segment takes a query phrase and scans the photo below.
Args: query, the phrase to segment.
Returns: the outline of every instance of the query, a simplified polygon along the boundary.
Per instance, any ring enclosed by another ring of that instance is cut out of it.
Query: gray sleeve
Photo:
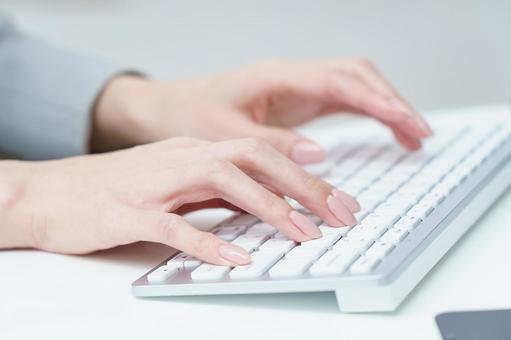
[[[4,17],[0,16],[0,151],[21,159],[51,159],[87,153],[90,135],[91,109],[99,92],[109,79],[120,72],[119,66],[51,46],[44,42],[17,32]]]

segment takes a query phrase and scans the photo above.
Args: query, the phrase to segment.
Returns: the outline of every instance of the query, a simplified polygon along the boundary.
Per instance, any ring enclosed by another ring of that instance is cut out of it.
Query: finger
[[[179,215],[144,210],[142,211],[135,211],[129,214],[130,220],[131,235],[135,241],[146,241],[162,243],[178,249],[209,263],[227,266],[233,266],[246,264],[250,262],[250,255],[243,249],[224,241],[211,233],[200,231],[191,226],[186,220]]]
[[[215,171],[210,171],[209,182],[211,189],[221,198],[258,217],[265,222],[276,227],[290,238],[296,241],[301,242],[315,238],[321,237],[321,233],[317,226],[305,216],[300,213],[293,210],[286,201],[265,188],[238,168],[233,164],[227,161],[223,161],[215,165]]]
[[[239,130],[245,137],[256,137],[267,141],[288,158],[299,164],[310,164],[324,161],[326,157],[326,151],[319,145],[313,141],[293,131],[288,129],[261,125],[250,122],[246,122]]]
[[[400,129],[396,128],[392,128],[394,136],[399,142],[401,144],[406,148],[410,150],[416,150],[420,149],[422,145],[419,139],[413,138],[403,133]]]
[[[309,209],[327,223],[333,226],[353,225],[357,222],[354,216],[343,200],[334,195],[335,188],[329,184],[307,173],[300,167],[284,156],[264,140],[252,139],[244,139],[229,143],[231,147],[227,148],[220,143],[212,147],[219,149],[218,153],[231,160],[237,166],[245,172],[250,174],[257,181],[268,185],[296,200]],[[344,198],[348,197],[347,193]]]
[[[375,66],[368,61],[360,60],[361,61],[356,61],[346,66],[343,63],[341,67],[342,68],[356,72],[365,83],[374,91],[387,97],[390,104],[397,110],[399,110],[408,115],[416,118],[416,124],[421,125],[421,128],[432,134],[431,128],[424,118],[408,104],[390,83],[385,78]]]
[[[400,123],[400,128],[403,127],[403,132],[417,138],[424,138],[430,136],[430,132],[416,117],[395,108],[385,95],[378,93],[373,90],[358,76],[349,76],[345,75],[334,78],[332,87],[333,98],[344,105],[348,105],[389,125],[391,123]]]

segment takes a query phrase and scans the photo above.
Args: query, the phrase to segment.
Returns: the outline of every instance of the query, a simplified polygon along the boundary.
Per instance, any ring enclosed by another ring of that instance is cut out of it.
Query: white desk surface
[[[143,243],[102,252],[88,256],[65,256],[33,251],[5,251],[0,253],[0,339],[141,339],[224,339],[352,339],[439,339],[433,317],[441,311],[493,308],[509,308],[511,304],[511,276],[509,268],[511,231],[511,194],[509,191],[465,236],[430,273],[396,312],[373,314],[339,314],[333,294],[327,293],[193,297],[138,299],[131,296],[130,283],[169,254],[169,249],[163,246]],[[221,213],[209,211],[192,216],[191,220],[200,225],[206,225],[218,219]]]

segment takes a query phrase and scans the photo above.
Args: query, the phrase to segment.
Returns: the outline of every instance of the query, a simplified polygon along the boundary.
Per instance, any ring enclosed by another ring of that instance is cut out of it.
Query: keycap
[[[232,241],[246,230],[246,227],[241,225],[237,225],[239,226],[226,226],[218,228],[214,233],[220,238],[226,241]]]
[[[307,241],[301,243],[300,247],[304,248],[318,248],[325,249],[325,250],[341,238],[342,235],[339,233],[330,233],[324,235],[320,238]]]
[[[427,203],[421,203],[416,205],[411,209],[409,210],[408,214],[417,218],[423,219],[428,216],[433,212],[434,208],[433,206]]]
[[[366,252],[367,256],[376,257],[382,259],[395,249],[395,244],[393,243],[380,240],[377,240]]]
[[[253,234],[245,234],[241,235],[235,239],[232,243],[244,249],[249,253],[255,250],[256,249],[270,237],[265,233],[255,233]]]
[[[274,234],[278,231],[275,227],[266,223],[257,223],[248,229],[246,232],[247,235],[255,234],[262,235],[264,234],[270,236]]]
[[[310,267],[314,260],[311,258],[309,259],[300,257],[292,258],[288,258],[287,256],[281,261],[280,261],[273,267],[269,271],[269,276],[276,279],[297,277],[300,276]]]
[[[286,238],[270,238],[259,247],[260,251],[272,249],[278,250],[284,253],[287,253],[297,245],[298,244],[294,241],[290,240]]]
[[[207,263],[204,263],[191,272],[191,277],[193,281],[214,281],[219,280],[225,277],[226,275],[231,269],[230,267],[224,266],[215,265]]]
[[[300,258],[304,260],[310,260],[312,261],[318,258],[326,251],[327,247],[324,245],[308,246],[303,244],[294,248],[288,253],[286,254],[286,258],[290,259],[293,258]]]
[[[355,249],[358,251],[363,251],[367,249],[371,245],[375,242],[373,237],[362,235],[355,235],[351,237],[350,236],[343,238],[333,245],[332,248],[334,250]]]
[[[149,283],[162,283],[177,273],[179,268],[179,264],[177,263],[173,263],[173,264],[161,266],[154,271],[149,274],[148,273],[147,279]]]
[[[321,231],[323,236],[326,236],[332,234],[343,236],[347,234],[352,228],[351,226],[341,227],[332,227],[328,225],[323,223],[318,227],[320,231]]]
[[[380,239],[380,241],[391,243],[396,245],[402,241],[408,236],[409,232],[407,229],[395,228],[390,228]]]
[[[348,234],[349,237],[365,236],[371,239],[375,239],[380,236],[388,229],[386,225],[377,223],[366,223],[362,222],[361,224],[355,226]]]
[[[393,212],[390,212],[390,214],[385,214],[383,212],[379,213],[375,213],[368,215],[363,221],[362,219],[362,224],[371,225],[380,225],[388,228],[389,227],[391,226],[400,219],[401,215],[397,213]]]
[[[394,228],[397,228],[406,229],[410,231],[416,228],[422,221],[422,219],[416,216],[410,215],[406,215],[397,222],[394,226]]]
[[[343,251],[337,251],[333,250],[326,253],[315,263],[311,267],[309,271],[312,276],[320,276],[335,275],[342,274],[351,264],[359,256],[359,252],[353,249]]]
[[[174,257],[167,262],[168,265],[174,265],[172,264],[176,263],[179,265],[179,269],[194,269],[203,263],[202,261],[192,256],[185,253],[179,253]]]
[[[367,255],[362,255],[350,268],[350,272],[353,274],[367,274],[374,270],[376,267],[381,261],[382,260],[378,257]]]
[[[251,256],[252,261],[249,265],[238,266],[232,270],[229,274],[230,278],[234,280],[238,280],[251,279],[257,278],[261,276],[269,270],[277,261],[281,259],[284,253],[278,250],[273,249],[269,250],[261,250],[254,252]]]

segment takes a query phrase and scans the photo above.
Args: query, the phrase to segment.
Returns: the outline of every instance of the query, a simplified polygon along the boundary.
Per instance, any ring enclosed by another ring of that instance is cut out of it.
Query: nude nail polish
[[[391,98],[387,101],[389,101],[389,103],[393,108],[398,110],[406,115],[410,117],[413,117],[417,115],[400,100],[396,98]]]
[[[295,226],[307,235],[313,238],[320,238],[322,235],[321,231],[318,228],[311,220],[304,215],[296,211],[291,211],[289,215],[290,220],[292,221]]]
[[[244,250],[232,245],[225,244],[218,247],[218,252],[222,258],[230,262],[235,264],[242,265],[250,263],[251,259],[249,254]]]
[[[419,128],[423,131],[429,136],[433,135],[433,132],[431,128],[427,122],[422,118],[421,117],[417,117],[415,120],[415,122]]]
[[[293,146],[292,152],[291,156],[294,161],[299,164],[304,164],[317,163],[322,161],[326,158],[326,154],[324,150],[320,145],[310,142],[299,142]]]
[[[331,212],[341,221],[345,224],[349,226],[356,225],[357,221],[355,217],[351,212],[343,203],[340,199],[330,194],[327,199],[327,204]]]

